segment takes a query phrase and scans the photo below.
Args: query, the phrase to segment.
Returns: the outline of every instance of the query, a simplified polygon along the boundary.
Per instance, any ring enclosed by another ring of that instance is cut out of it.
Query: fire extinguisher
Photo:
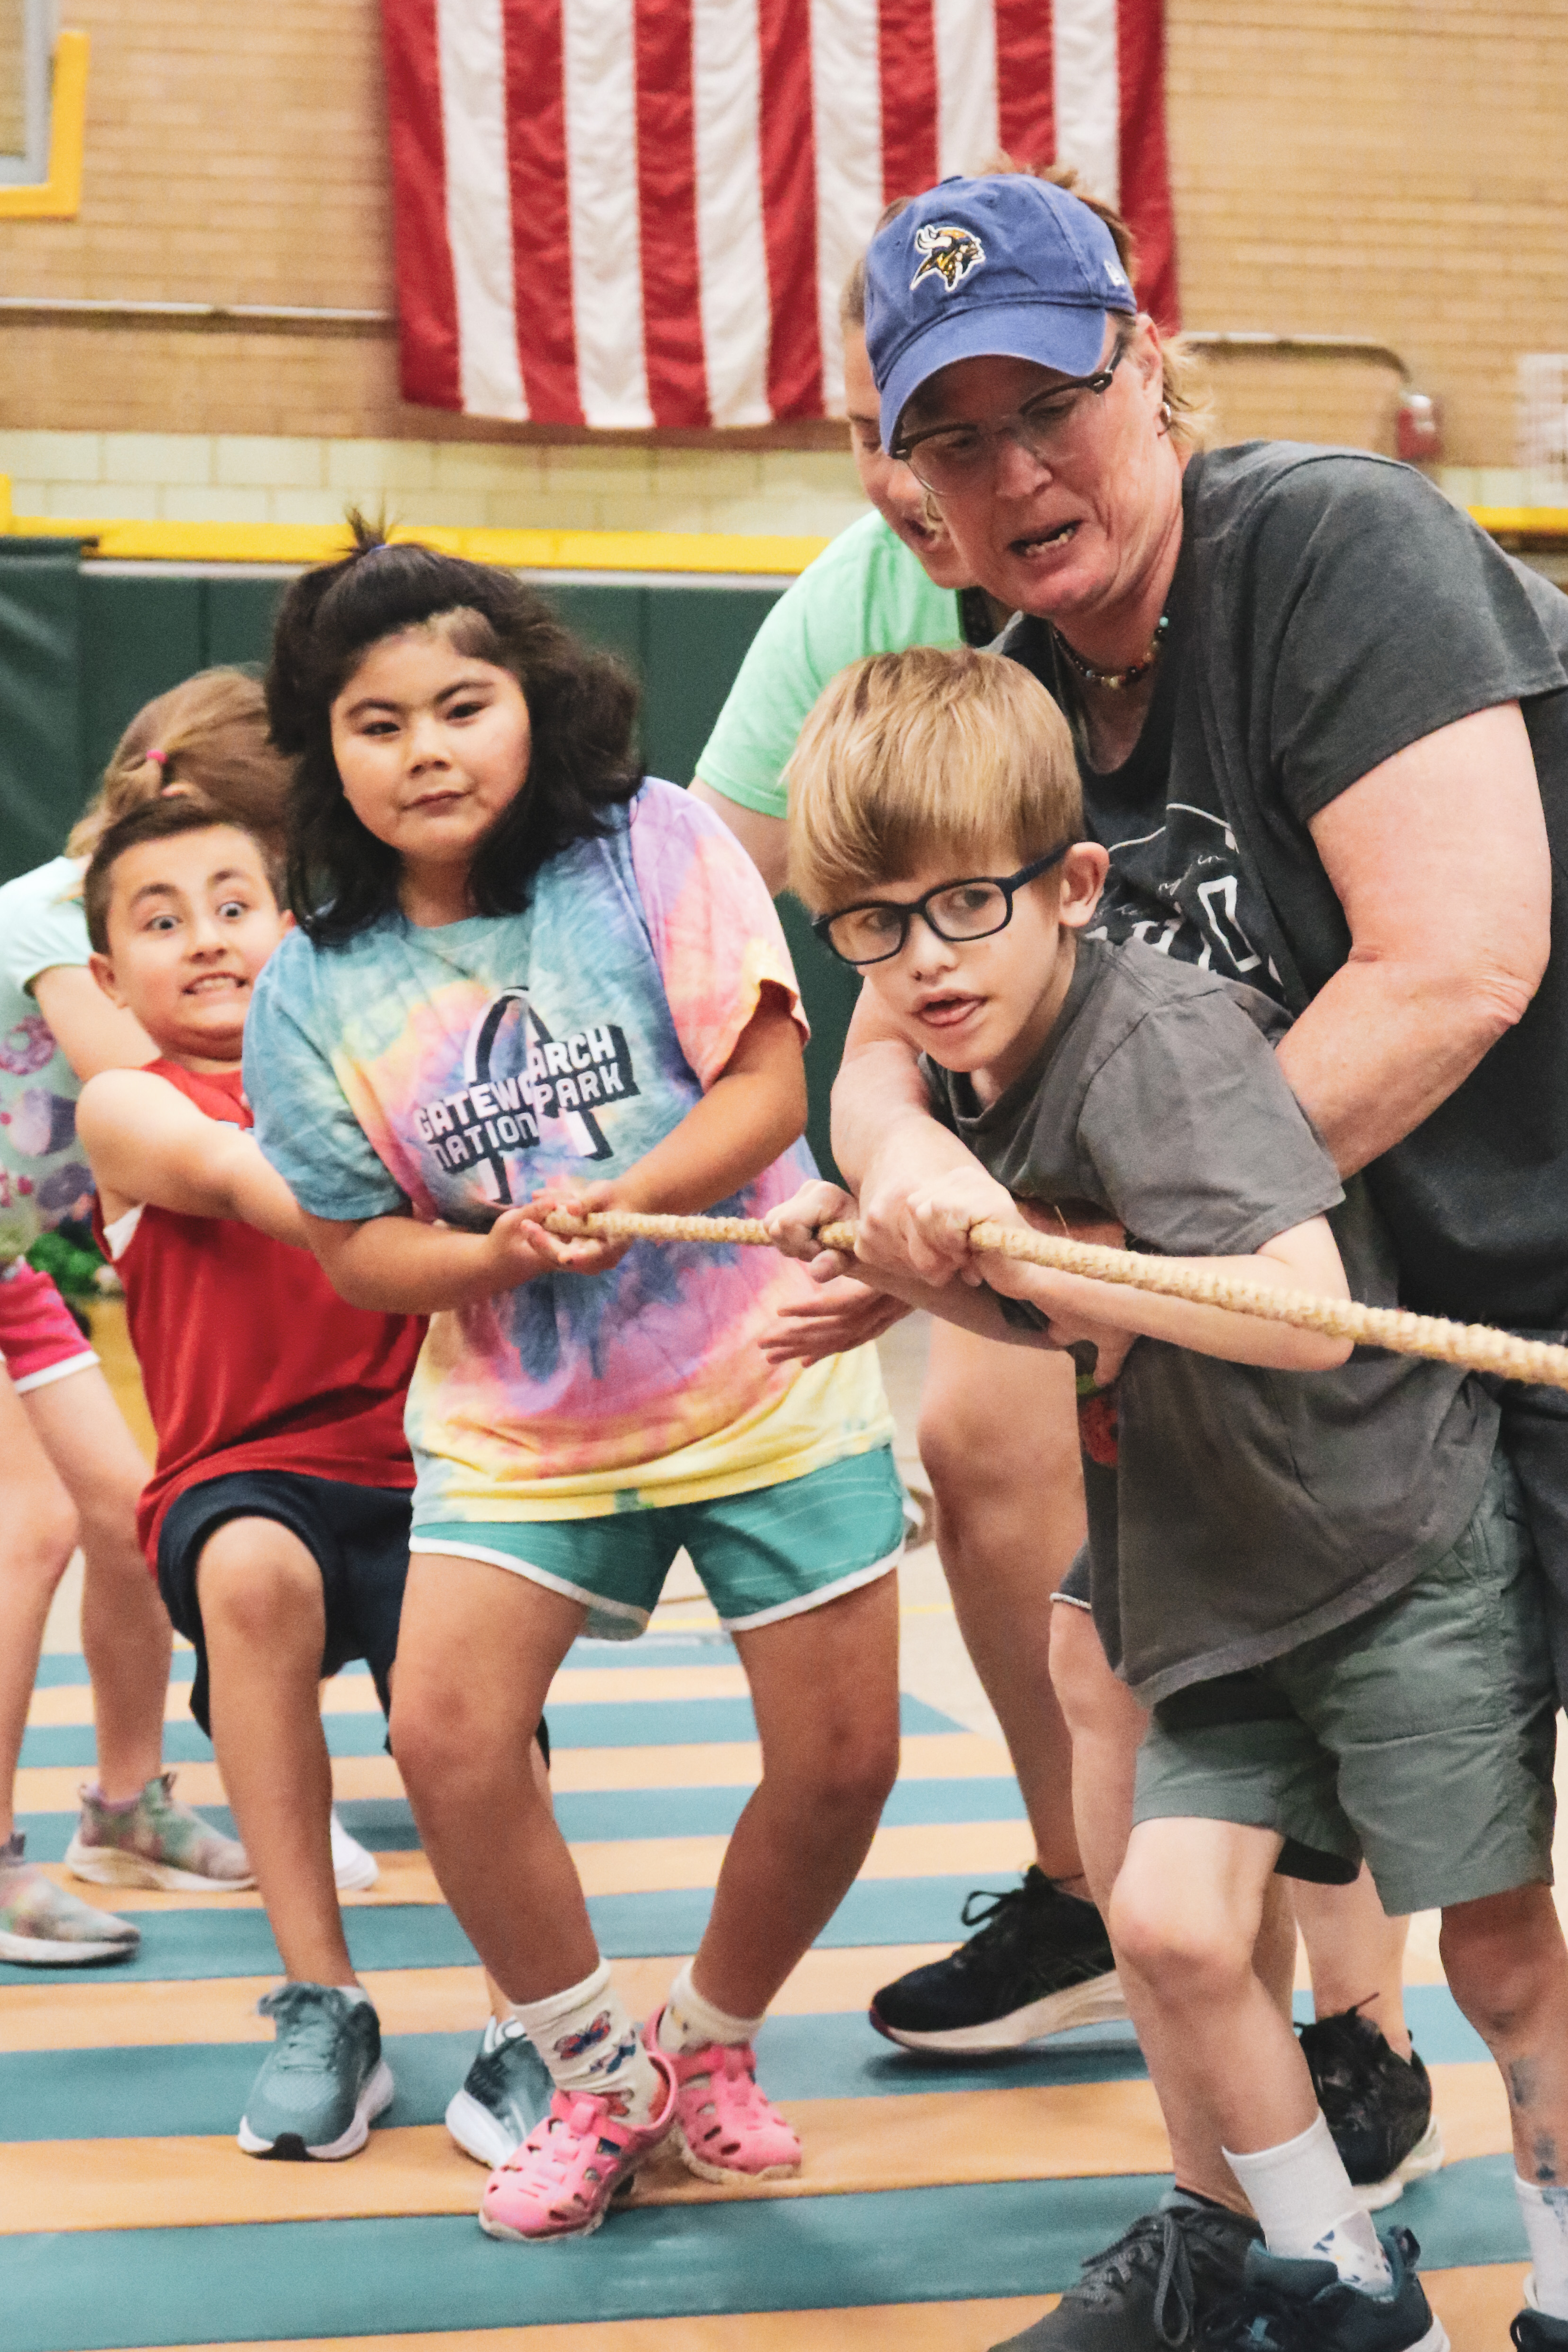
[[[1400,394],[1396,413],[1396,450],[1400,459],[1416,466],[1429,466],[1440,463],[1443,452],[1441,415],[1438,401],[1406,385]]]

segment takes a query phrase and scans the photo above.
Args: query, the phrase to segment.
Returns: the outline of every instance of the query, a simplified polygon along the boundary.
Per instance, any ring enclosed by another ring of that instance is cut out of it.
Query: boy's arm
[[[106,1220],[142,1203],[192,1215],[237,1219],[286,1244],[309,1246],[304,1219],[284,1181],[267,1162],[249,1132],[226,1121],[211,1118],[163,1078],[135,1069],[105,1070],[89,1081],[78,1103],[77,1125],[104,1203]]]
[[[966,1252],[961,1270],[965,1284],[984,1282],[995,1292],[1028,1301],[1050,1318],[1052,1339],[1060,1346],[1094,1334],[1093,1325],[1163,1340],[1231,1361],[1278,1370],[1312,1371],[1335,1369],[1352,1353],[1351,1342],[1223,1309],[1132,1289],[970,1249],[968,1230],[983,1220],[1026,1231],[1031,1222],[1009,1193],[975,1161],[968,1169],[929,1186],[912,1197],[908,1212],[929,1248],[942,1256]],[[1349,1287],[1333,1234],[1325,1218],[1318,1215],[1284,1231],[1248,1256],[1161,1257],[1162,1265],[1248,1281],[1261,1287],[1303,1291],[1331,1298],[1349,1298]]]
[[[429,1313],[457,1309],[553,1272],[603,1273],[617,1264],[628,1244],[570,1240],[548,1233],[539,1220],[552,1208],[601,1211],[612,1207],[676,1213],[701,1213],[742,1189],[793,1144],[805,1125],[805,1095],[799,1031],[782,992],[770,983],[724,1069],[676,1128],[616,1180],[588,1184],[553,1183],[523,1207],[505,1212],[483,1236],[398,1216],[379,1216],[353,1223],[306,1217],[310,1244],[338,1292],[353,1304],[394,1312]]]

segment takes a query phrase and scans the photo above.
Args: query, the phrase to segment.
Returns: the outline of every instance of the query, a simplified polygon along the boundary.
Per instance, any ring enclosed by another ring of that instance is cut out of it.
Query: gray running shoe
[[[515,2020],[499,2021],[493,2018],[487,2022],[480,2046],[460,2087],[446,2109],[446,2126],[462,2152],[492,2170],[501,2167],[549,2110],[554,2085],[521,2024]]]
[[[258,2002],[259,2011],[276,2020],[276,2041],[252,2087],[237,2137],[241,2149],[252,2155],[289,2160],[344,2158],[365,2145],[370,2123],[392,2102],[395,2081],[382,2056],[379,2021],[368,2000],[354,2000],[341,1988],[290,1981]]]
[[[0,1850],[0,1962],[39,1967],[74,1966],[128,1958],[140,1948],[140,1929],[130,1922],[92,1907],[25,1862],[25,1837],[16,1832]]]
[[[1112,2245],[1083,2263],[1083,2277],[1049,2314],[993,2352],[1193,2352],[1202,2340],[1201,2329],[1211,2315],[1233,2304],[1245,2277],[1249,2249],[1262,2242],[1255,2222],[1172,2191],[1156,2210],[1142,2217]]]

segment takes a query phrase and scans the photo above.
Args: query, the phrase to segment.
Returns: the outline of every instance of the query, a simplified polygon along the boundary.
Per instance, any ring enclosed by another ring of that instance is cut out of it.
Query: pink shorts
[[[67,1308],[52,1280],[20,1261],[0,1279],[0,1357],[17,1393],[24,1393],[96,1365],[99,1360]]]

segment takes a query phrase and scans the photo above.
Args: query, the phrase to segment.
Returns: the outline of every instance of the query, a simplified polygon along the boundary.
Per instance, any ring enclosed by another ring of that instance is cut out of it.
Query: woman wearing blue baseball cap
[[[1110,239],[1089,208],[1038,180],[1007,176],[944,182],[879,232],[868,260],[867,331],[886,446],[913,468],[975,580],[1018,613],[1003,647],[1043,680],[1074,726],[1089,829],[1111,854],[1100,923],[1112,940],[1135,940],[1261,989],[1298,1016],[1279,1052],[1290,1082],[1345,1172],[1363,1169],[1398,1252],[1409,1306],[1555,1336],[1568,1328],[1568,1003],[1563,958],[1551,955],[1552,884],[1568,849],[1568,599],[1503,555],[1415,472],[1369,454],[1268,443],[1195,450],[1181,373],[1135,301]],[[1020,2344],[1125,2352],[1185,2340],[1241,2268],[1219,2210],[1239,2201],[1215,2147],[1177,2177],[1195,2192],[1122,2245]],[[862,1250],[946,1275],[905,1216],[910,1197],[962,1154],[931,1118],[913,1057],[861,1009],[835,1096],[835,1151],[859,1192]],[[1568,1687],[1568,1403],[1555,1393],[1510,1390],[1501,1430],[1550,1583],[1559,1688]],[[1052,1648],[1069,1717],[1111,1751],[1117,1699],[1085,1613],[1057,1610]],[[1516,2323],[1530,2347],[1568,2343],[1568,2324],[1531,2313]],[[1171,2266],[1188,2272],[1191,2313],[1170,2309]]]

